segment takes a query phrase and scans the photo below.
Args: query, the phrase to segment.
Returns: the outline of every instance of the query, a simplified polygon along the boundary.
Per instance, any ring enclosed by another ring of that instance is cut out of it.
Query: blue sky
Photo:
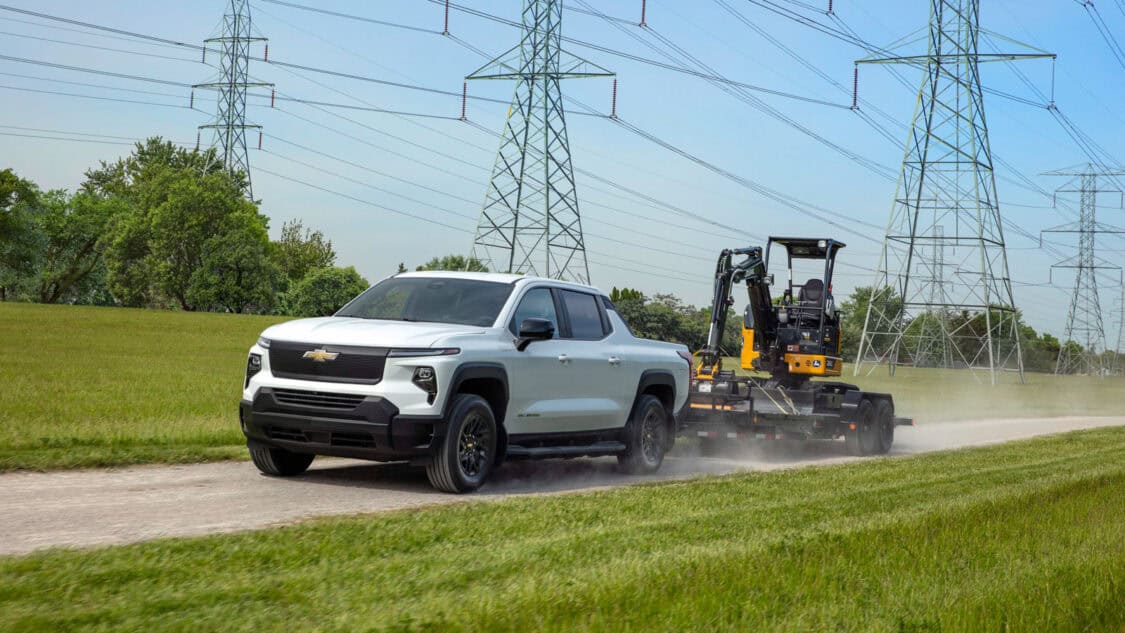
[[[467,251],[496,150],[495,136],[458,120],[461,98],[321,75],[251,62],[252,76],[276,84],[278,95],[449,117],[428,118],[336,109],[254,99],[247,118],[265,127],[261,151],[251,149],[254,189],[275,235],[284,221],[298,217],[333,240],[342,265],[354,265],[371,281],[440,254]],[[872,280],[881,232],[868,227],[886,225],[896,183],[694,77],[574,45],[568,49],[618,73],[619,117],[736,174],[858,221],[859,237],[778,204],[597,117],[570,116],[568,126],[575,166],[713,221],[757,235],[788,234],[837,236],[850,244],[843,257],[858,267],[839,271],[836,294]],[[84,139],[114,142],[157,135],[190,145],[214,108],[212,94],[197,92],[192,111],[189,89],[0,60],[0,153],[0,163],[47,188],[75,188],[88,167],[128,152],[127,145],[24,138],[10,134],[73,137],[71,133],[98,134]],[[260,0],[251,4],[257,30],[269,38],[271,59],[458,92],[464,77],[486,60],[441,34],[443,7],[425,0],[302,0],[304,4],[420,28],[423,32],[316,14]],[[594,285],[636,287],[649,294],[672,292],[696,304],[707,302],[714,256],[720,248],[744,245],[748,237],[666,211],[579,174],[577,179]],[[599,11],[624,19],[621,30],[568,2],[563,34],[653,59],[659,55],[644,45],[665,37],[732,79],[847,106],[852,99],[711,2],[647,1],[648,32],[625,22],[639,19],[641,0],[589,0]],[[1115,158],[1125,155],[1125,69],[1117,63],[1084,9],[1070,0],[985,0],[981,23],[989,30],[1058,54],[1053,91],[1059,108]],[[1015,169],[997,169],[1002,214],[1031,235],[1074,218],[1053,208],[1051,198],[1012,183],[1018,172],[1048,191],[1063,183],[1040,173],[1087,160],[1047,110],[988,94],[986,104],[993,151]],[[207,81],[217,73],[191,50],[99,36],[77,27],[0,10],[0,54],[191,84]],[[7,0],[12,6],[196,44],[216,34],[226,2],[219,0],[185,2]],[[1033,326],[1059,333],[1064,325],[1072,276],[1056,270],[1053,287],[1043,287],[1057,255],[1010,231],[1007,238],[1017,303]],[[848,109],[760,94],[761,99],[817,134],[897,173],[906,134],[891,125],[896,142],[882,138]],[[774,15],[744,0],[727,0],[747,19],[800,54],[835,81],[850,87],[854,62],[865,51]],[[928,2],[835,1],[837,21],[805,9],[804,14],[839,28],[841,22],[872,43],[883,45],[926,26]],[[859,97],[904,124],[912,117],[919,70],[902,68],[909,90],[882,67],[866,66],[860,72]],[[476,48],[498,55],[518,41],[515,29],[454,11],[449,31]],[[608,114],[612,84],[604,78],[566,81],[566,95]],[[1033,101],[1039,100],[1004,63],[981,67],[985,85]],[[489,130],[499,131],[508,106],[471,100],[467,118]],[[1027,60],[1019,66],[1042,93],[1051,93],[1052,62]],[[1101,0],[1099,10],[1120,41],[1125,43],[1125,2]],[[459,0],[469,7],[518,20],[518,0]],[[508,100],[513,86],[505,82],[474,82],[471,95]],[[1116,288],[1104,288],[1102,300],[1111,347],[1116,336]],[[1106,195],[1100,220],[1125,225],[1118,198]],[[133,104],[31,92],[27,88],[168,104]],[[1125,239],[1105,237],[1103,257],[1122,264]],[[346,195],[334,196],[292,181],[294,177]],[[394,213],[387,208],[454,226],[449,228]],[[159,93],[130,93],[66,81]],[[1117,274],[1105,273],[1103,284],[1117,283]]]

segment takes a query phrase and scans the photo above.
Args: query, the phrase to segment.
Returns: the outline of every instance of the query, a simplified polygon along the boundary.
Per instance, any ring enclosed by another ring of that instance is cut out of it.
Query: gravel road
[[[769,442],[739,454],[717,458],[700,458],[679,447],[656,476],[634,477],[615,473],[615,459],[584,459],[506,463],[478,493],[463,497],[432,492],[421,469],[340,459],[318,459],[304,476],[285,480],[262,477],[248,461],[178,466],[153,466],[44,473],[15,473],[0,475],[0,555],[22,554],[50,546],[90,546],[127,543],[164,537],[185,536],[263,528],[320,516],[383,511],[446,503],[473,502],[523,494],[556,493],[747,470],[769,470],[852,461],[841,442]],[[1125,425],[1125,417],[1068,417],[963,422],[900,427],[892,455],[906,455],[1010,441],[1041,435],[1096,427]]]

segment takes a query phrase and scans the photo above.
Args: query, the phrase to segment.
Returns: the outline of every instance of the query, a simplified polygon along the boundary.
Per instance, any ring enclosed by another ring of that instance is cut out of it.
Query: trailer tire
[[[861,403],[858,413],[860,422],[859,427],[859,438],[863,455],[874,455],[880,453],[880,437],[877,406],[872,400],[864,399]]]
[[[877,427],[876,434],[878,438],[878,454],[885,454],[890,451],[894,441],[894,433],[895,429],[894,416],[894,408],[892,403],[886,400],[880,400],[876,407],[876,415]]]
[[[864,398],[860,402],[856,412],[856,417],[852,424],[855,428],[849,428],[845,433],[845,442],[848,454],[852,456],[863,456],[875,454],[879,451],[879,436],[877,428],[877,413],[875,404],[869,398]]]

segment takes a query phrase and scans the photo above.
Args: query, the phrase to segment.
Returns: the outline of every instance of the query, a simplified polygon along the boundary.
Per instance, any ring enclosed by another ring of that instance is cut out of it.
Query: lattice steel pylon
[[[1024,380],[1018,329],[1018,317],[1011,285],[979,74],[980,62],[1052,57],[1048,52],[983,54],[978,51],[979,0],[930,0],[928,51],[924,55],[866,58],[856,63],[909,64],[925,71],[906,145],[902,168],[881,254],[878,275],[865,318],[854,373],[886,363],[892,375],[899,364],[951,366],[985,370],[994,384],[1002,370],[1013,370]]]
[[[210,123],[199,126],[200,135],[205,129],[213,132],[211,145],[217,148],[216,160],[220,161],[231,174],[244,173],[247,197],[253,200],[246,130],[251,129],[261,130],[261,125],[247,124],[246,117],[247,93],[249,88],[262,87],[272,88],[274,84],[249,81],[248,75],[251,43],[266,42],[266,38],[254,36],[248,0],[231,0],[224,16],[222,36],[204,40],[204,61],[210,47],[217,44],[221,47],[220,56],[219,78],[215,81],[194,85],[199,89],[216,90],[218,94],[216,115]]]
[[[1119,289],[1119,297],[1117,313],[1118,323],[1118,327],[1117,340],[1113,357],[1113,364],[1112,373],[1115,375],[1125,375],[1125,358],[1123,358],[1125,339],[1125,283]]]
[[[589,283],[589,270],[567,133],[560,81],[567,78],[611,77],[615,74],[561,49],[562,0],[524,0],[521,43],[467,76],[466,80],[505,79],[517,82],[474,238],[472,255],[494,271],[530,274]]]
[[[1055,369],[1056,374],[1104,375],[1109,368],[1105,364],[1106,336],[1097,282],[1097,271],[1107,269],[1121,271],[1119,267],[1096,257],[1096,236],[1100,233],[1125,233],[1123,229],[1099,223],[1096,218],[1099,193],[1122,192],[1117,188],[1099,188],[1098,176],[1112,178],[1125,172],[1099,171],[1090,163],[1080,169],[1070,168],[1047,172],[1043,175],[1069,177],[1068,182],[1056,190],[1056,194],[1077,193],[1080,198],[1079,221],[1046,230],[1041,233],[1065,233],[1078,235],[1078,254],[1054,265],[1050,269],[1072,269],[1076,271],[1074,288],[1067,317],[1067,323]]]

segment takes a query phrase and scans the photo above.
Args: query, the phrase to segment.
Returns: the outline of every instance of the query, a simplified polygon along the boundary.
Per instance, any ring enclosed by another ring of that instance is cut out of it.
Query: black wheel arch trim
[[[473,362],[463,364],[456,368],[451,379],[447,397],[443,406],[443,417],[448,416],[455,398],[464,382],[475,379],[493,379],[498,381],[502,389],[502,400],[506,409],[509,399],[509,385],[506,368],[501,363],[483,362]],[[493,411],[498,423],[502,424],[506,411]]]
[[[668,386],[672,391],[672,400],[666,407],[668,414],[671,419],[675,419],[676,384],[674,375],[669,370],[644,370],[639,380],[632,407],[628,419],[632,419],[641,396],[649,387],[656,386]]]

